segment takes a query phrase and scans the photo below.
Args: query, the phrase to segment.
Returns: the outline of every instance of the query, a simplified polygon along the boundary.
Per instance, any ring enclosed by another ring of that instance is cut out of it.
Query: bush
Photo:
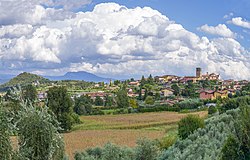
[[[76,160],[114,160],[133,160],[135,159],[135,155],[134,151],[130,148],[126,147],[122,147],[115,145],[111,143],[106,143],[103,148],[99,148],[99,147],[87,149],[87,150],[81,153],[81,152],[76,153],[74,157],[75,159]]]
[[[159,142],[159,146],[161,150],[167,149],[171,146],[176,142],[178,137],[177,136],[176,134],[169,134],[167,135],[160,140]]]
[[[147,96],[145,100],[145,104],[153,105],[154,103],[155,102],[153,97],[151,96]]]
[[[159,154],[159,149],[157,146],[155,141],[153,141],[146,139],[141,139],[137,141],[137,145],[135,148],[123,147],[115,145],[111,143],[109,143],[105,144],[103,148],[97,147],[88,149],[83,152],[79,152],[75,153],[75,157],[74,155],[75,160],[155,160],[158,158]]]
[[[233,135],[230,135],[226,141],[222,149],[222,155],[221,160],[240,160],[242,159],[239,151],[240,147],[239,143]]]
[[[156,144],[156,142],[146,139],[139,139],[137,142],[137,147],[135,149],[136,158],[134,159],[139,160],[156,160],[158,158],[159,154],[159,149]]]
[[[181,109],[177,106],[159,105],[161,106],[149,106],[151,107],[144,106],[140,106],[138,109],[138,111],[142,113],[149,112],[153,112],[168,111],[179,112],[180,110]]]
[[[198,99],[188,99],[190,100],[186,100],[178,103],[175,105],[181,108],[179,109],[196,109],[204,104],[203,103],[203,102]]]
[[[208,114],[213,114],[217,112],[217,108],[214,106],[210,106],[208,109]]]
[[[250,98],[249,96],[245,96],[243,97],[239,97],[231,99],[228,100],[221,108],[220,113],[224,113],[225,112],[228,110],[235,109],[239,107],[240,106],[246,105],[250,105]]]
[[[179,135],[181,139],[185,139],[186,138],[191,134],[197,129],[200,128],[204,128],[205,124],[204,125],[204,120],[195,115],[188,115],[188,116],[180,120],[180,122],[178,124],[178,135]]]

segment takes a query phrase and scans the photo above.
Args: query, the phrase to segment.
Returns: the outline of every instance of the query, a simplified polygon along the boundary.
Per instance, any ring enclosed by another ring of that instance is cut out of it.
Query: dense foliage
[[[129,106],[129,99],[127,95],[127,91],[123,88],[121,89],[117,92],[116,103],[117,101],[117,107],[120,108],[128,108]]]
[[[159,153],[159,148],[157,147],[156,142],[148,140],[149,139],[141,139],[137,141],[137,145],[135,148],[123,147],[115,145],[111,143],[107,143],[103,148],[97,147],[88,149],[83,152],[77,152],[75,155],[75,160],[155,160],[158,158],[160,151]]]
[[[23,109],[19,113],[19,119],[17,122],[17,129],[18,127],[17,134],[18,132],[19,150],[21,155],[25,155],[26,158],[34,160],[61,160],[64,155],[64,143],[62,138],[58,132],[58,123],[48,112],[46,108],[42,109],[37,109],[32,106],[23,106]]]
[[[47,105],[50,109],[55,115],[57,119],[60,123],[61,128],[65,131],[69,131],[70,130],[72,126],[74,121],[72,116],[73,110],[73,104],[71,99],[67,92],[67,89],[64,87],[52,87],[54,88],[50,88],[48,92],[48,100]]]
[[[161,159],[163,160],[168,159],[190,160],[197,159],[218,159],[220,155],[221,149],[223,145],[229,134],[233,132],[235,132],[234,121],[234,116],[235,111],[232,111],[232,113],[224,114],[210,118],[206,121],[206,127],[198,130],[183,140],[178,140],[174,145],[164,152]]]
[[[177,106],[181,109],[197,109],[197,108],[202,106],[203,104],[203,102],[198,99],[187,99],[189,100],[182,101],[178,103],[175,104],[175,106]]]
[[[22,98],[22,93],[23,93],[21,88],[14,88],[10,92],[9,96],[14,96],[9,98],[19,104],[19,111],[14,112],[8,108],[0,106],[0,159],[9,160],[27,160],[31,159],[38,160],[59,160],[63,159],[64,155],[64,143],[62,138],[58,132],[59,128],[58,121],[54,118],[48,112],[47,107],[41,108],[33,106],[29,101],[25,102]],[[10,138],[9,137],[15,133],[18,143],[15,150],[12,149]]]
[[[229,99],[225,104],[224,103],[220,109],[220,113],[221,111],[222,113],[228,110],[235,109],[241,106],[248,105],[250,105],[250,97],[248,96],[242,96],[244,97],[239,97],[231,99]]]
[[[12,87],[17,85],[26,86],[24,85],[32,84],[34,82],[45,83],[49,82],[49,80],[40,76],[38,76],[38,75],[25,72],[22,73],[12,79],[8,82],[0,86],[0,90],[2,88],[8,87]]]
[[[0,159],[9,160],[11,159],[13,153],[11,144],[10,140],[11,130],[10,122],[10,118],[8,118],[6,113],[3,109],[1,105],[0,106]]]
[[[75,98],[74,111],[76,113],[80,115],[90,115],[92,112],[92,103],[93,103],[90,97],[86,95],[83,95],[78,98]]]
[[[188,115],[188,116],[180,120],[178,124],[178,134],[180,137],[180,138],[184,139],[186,138],[196,130],[199,128],[204,128],[204,120],[199,117],[200,116],[192,115]]]
[[[36,101],[37,97],[37,92],[35,87],[30,84],[28,85],[23,87],[22,92],[23,99],[26,101],[29,101],[34,103]]]

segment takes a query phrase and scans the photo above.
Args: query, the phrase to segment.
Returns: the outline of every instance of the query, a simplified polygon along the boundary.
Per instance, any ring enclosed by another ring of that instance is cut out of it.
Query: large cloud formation
[[[0,11],[0,22],[2,26],[0,29],[0,64],[2,71],[31,71],[35,73],[49,75],[62,74],[68,71],[79,71],[83,70],[97,74],[115,77],[128,77],[151,73],[155,75],[168,74],[186,75],[188,74],[193,75],[195,67],[199,66],[207,71],[220,73],[223,78],[249,79],[250,75],[250,55],[248,51],[241,46],[239,42],[229,36],[212,39],[205,37],[200,37],[195,34],[184,29],[182,25],[178,24],[170,20],[159,12],[148,7],[130,9],[115,3],[105,3],[96,5],[92,12],[72,12],[72,6],[68,6],[57,8],[50,6],[57,5],[47,0],[40,1],[34,4],[32,0],[25,0],[31,5],[25,5],[21,10],[21,14],[13,13],[6,15]],[[90,2],[78,0],[77,2],[83,5]]]

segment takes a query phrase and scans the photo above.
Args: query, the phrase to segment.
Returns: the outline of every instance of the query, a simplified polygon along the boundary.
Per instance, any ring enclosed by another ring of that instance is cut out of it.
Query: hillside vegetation
[[[19,84],[22,86],[25,85],[30,84],[34,82],[44,83],[49,82],[49,80],[40,76],[38,76],[38,75],[25,72],[22,73],[15,77],[11,79],[11,80],[4,84],[0,86],[1,89],[4,88],[15,86]]]

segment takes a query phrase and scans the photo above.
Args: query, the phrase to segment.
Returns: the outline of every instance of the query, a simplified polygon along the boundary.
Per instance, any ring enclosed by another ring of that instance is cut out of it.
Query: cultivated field
[[[117,115],[91,116],[82,116],[81,120],[83,123],[74,127],[74,131],[70,133],[64,134],[64,136],[66,147],[66,152],[72,160],[73,155],[76,151],[80,151],[90,147],[99,146],[103,146],[105,143],[110,142],[121,145],[131,146],[135,146],[136,140],[139,138],[146,137],[152,139],[159,139],[163,137],[167,132],[172,130],[176,130],[177,126],[177,122],[188,114],[182,114],[174,112],[157,112],[152,113],[135,114]],[[207,114],[206,110],[201,112],[191,113],[196,114],[204,118]]]

